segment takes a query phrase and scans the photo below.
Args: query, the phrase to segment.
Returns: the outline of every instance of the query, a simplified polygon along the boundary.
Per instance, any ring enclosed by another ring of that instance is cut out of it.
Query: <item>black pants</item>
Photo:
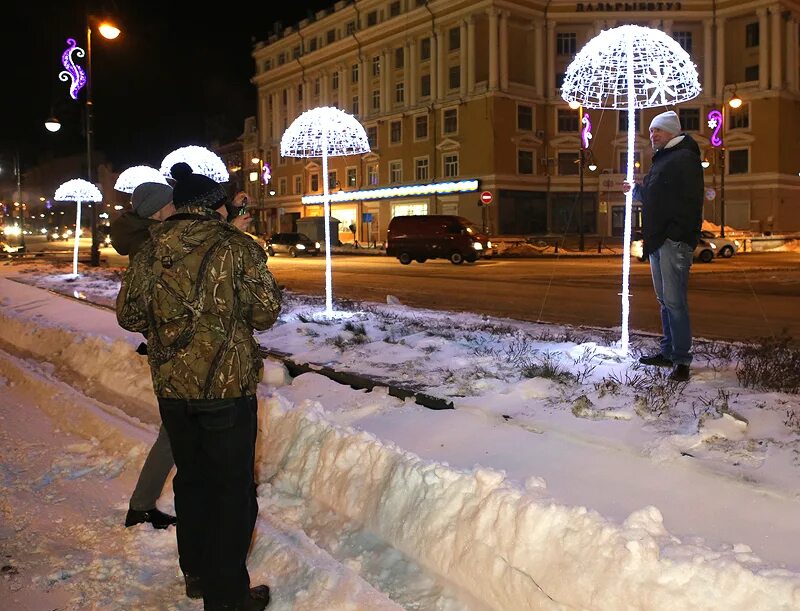
[[[252,396],[227,399],[192,400],[158,398],[161,417],[168,434],[177,469],[173,484],[177,518],[177,538],[180,566],[185,574],[199,577],[203,588],[205,608],[211,609],[221,604],[239,603],[249,590],[249,577],[246,560],[258,511],[254,475],[254,459],[257,428],[257,398]]]

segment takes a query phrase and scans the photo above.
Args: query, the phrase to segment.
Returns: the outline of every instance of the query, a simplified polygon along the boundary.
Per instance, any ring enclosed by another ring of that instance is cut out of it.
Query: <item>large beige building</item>
[[[404,214],[459,214],[486,226],[492,234],[577,234],[580,184],[578,114],[562,101],[558,85],[576,52],[600,31],[624,24],[646,25],[667,32],[688,51],[697,67],[703,94],[677,108],[685,129],[697,140],[708,161],[706,219],[721,222],[721,153],[711,146],[706,114],[737,94],[744,102],[738,110],[728,108],[725,132],[724,220],[735,228],[777,232],[800,230],[800,78],[798,30],[800,2],[785,0],[720,0],[585,2],[554,0],[364,0],[338,3],[295,26],[280,29],[254,49],[258,95],[258,119],[245,136],[245,160],[258,156],[271,164],[272,180],[259,197],[261,228],[265,232],[293,229],[300,217],[322,215],[319,196],[325,179],[338,197],[331,214],[339,220],[342,241],[353,239],[347,227],[355,223],[359,240],[383,240],[391,217]],[[583,232],[595,236],[621,235],[624,221],[624,197],[620,188],[625,171],[626,115],[613,109],[590,111],[594,137],[584,165]],[[330,159],[329,177],[323,177],[320,159],[284,159],[278,154],[282,133],[305,110],[324,105],[335,106],[355,115],[367,130],[373,151],[365,155]],[[651,153],[647,129],[651,117],[665,107],[641,110],[635,151],[640,173],[648,171]],[[482,191],[492,193],[491,205],[479,206]]]

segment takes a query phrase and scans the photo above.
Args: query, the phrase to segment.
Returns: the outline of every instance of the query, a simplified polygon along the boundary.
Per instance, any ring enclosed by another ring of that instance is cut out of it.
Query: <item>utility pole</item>
[[[21,178],[20,155],[18,149],[15,153],[15,171],[17,183],[17,193],[16,202],[19,207],[20,231],[20,240],[21,250],[25,252],[24,221],[24,214],[25,208],[22,201],[21,182]]]

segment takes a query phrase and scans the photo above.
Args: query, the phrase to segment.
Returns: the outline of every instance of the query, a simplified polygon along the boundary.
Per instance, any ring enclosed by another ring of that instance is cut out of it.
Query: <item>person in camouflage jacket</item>
[[[266,252],[250,237],[224,220],[226,195],[222,186],[202,175],[192,173],[187,163],[173,165],[175,214],[150,230],[151,237],[141,248],[126,271],[117,300],[117,319],[122,328],[147,334],[149,365],[163,423],[167,430],[177,469],[174,483],[179,559],[185,578],[187,596],[204,599],[204,609],[263,609],[269,601],[269,588],[264,585],[250,589],[246,560],[258,510],[254,472],[257,411],[256,391],[264,366],[252,331],[266,329],[276,322],[281,306],[281,293],[267,266]]]

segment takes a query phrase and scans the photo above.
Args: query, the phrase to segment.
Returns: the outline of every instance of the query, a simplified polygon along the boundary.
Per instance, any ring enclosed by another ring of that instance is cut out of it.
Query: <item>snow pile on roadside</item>
[[[323,506],[360,525],[414,560],[469,592],[476,600],[494,609],[569,607],[589,609],[771,609],[800,607],[800,576],[783,571],[755,572],[749,569],[749,550],[736,548],[728,555],[675,540],[663,527],[659,511],[649,507],[631,515],[619,528],[589,509],[553,504],[543,489],[533,485],[525,491],[508,483],[503,473],[479,467],[471,470],[454,470],[447,465],[424,460],[374,436],[334,422],[322,405],[314,401],[292,402],[278,389],[265,385],[260,390],[259,478],[264,492],[271,488]],[[0,341],[51,363],[61,376],[78,380],[88,394],[110,392],[129,400],[131,405],[154,404],[147,367],[133,351],[138,339],[113,327],[113,313],[98,311],[86,328],[60,329],[26,313],[26,307],[0,307]],[[251,558],[254,577],[275,569],[276,537],[265,536],[269,528],[259,527]],[[73,430],[87,437],[97,437],[100,420],[84,419]],[[265,377],[273,382],[285,379],[273,363]],[[397,400],[386,397],[386,406],[397,405]]]

